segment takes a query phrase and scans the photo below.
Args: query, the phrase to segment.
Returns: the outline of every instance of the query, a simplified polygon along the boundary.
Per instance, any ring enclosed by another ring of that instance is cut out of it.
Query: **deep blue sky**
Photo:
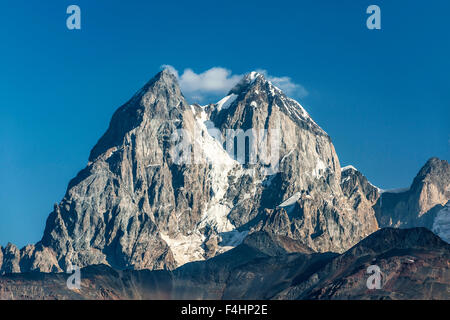
[[[308,89],[309,95],[300,101],[316,121],[332,138],[342,165],[352,164],[358,168],[375,184],[382,188],[407,187],[419,169],[429,157],[436,156],[449,160],[450,54],[449,1],[319,1],[142,1],[82,0],[62,1],[0,0],[0,244],[5,245],[9,240],[21,246],[40,239],[47,216],[55,203],[60,201],[71,178],[86,165],[89,152],[106,128],[112,113],[160,69],[161,64],[170,64],[181,70],[188,67],[199,73],[215,66],[226,67],[238,75],[261,67],[273,75],[288,76]],[[66,27],[66,7],[71,4],[80,5],[82,12],[82,31],[69,31]],[[366,28],[366,8],[371,4],[380,5],[382,13],[382,30],[371,31]]]

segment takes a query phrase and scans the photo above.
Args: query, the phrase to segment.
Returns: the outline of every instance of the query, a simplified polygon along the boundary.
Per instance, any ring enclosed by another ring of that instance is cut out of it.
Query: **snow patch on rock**
[[[343,172],[349,170],[353,170],[358,171],[355,167],[351,165],[346,165],[348,166],[345,166],[341,168],[341,172]]]
[[[206,203],[201,220],[194,231],[190,236],[179,235],[173,238],[161,233],[162,238],[169,245],[174,255],[174,259],[179,267],[187,262],[205,260],[205,251],[202,246],[207,239],[200,231],[205,228],[210,228],[216,231],[221,237],[217,252],[220,253],[230,250],[240,244],[248,233],[248,231],[238,231],[228,218],[228,215],[234,205],[228,202],[225,197],[229,186],[228,180],[230,175],[238,177],[243,174],[244,170],[240,170],[239,162],[231,158],[227,151],[223,149],[221,142],[214,137],[214,132],[210,133],[208,126],[209,117],[205,111],[201,110],[196,117],[194,139],[194,155],[196,163],[207,163],[209,167],[207,179],[210,180],[212,198]],[[220,103],[222,108],[234,98],[231,94],[227,99],[222,99]],[[195,112],[194,107],[192,111]]]
[[[444,208],[439,211],[436,216],[433,224],[432,231],[440,237],[440,238],[448,243],[450,243],[450,201],[449,201]]]
[[[290,197],[279,205],[279,207],[286,207],[294,205],[300,198],[301,197],[301,193],[300,192],[296,192]]]
[[[319,177],[323,174],[327,167],[325,163],[321,160],[319,158],[316,163],[316,167],[313,170],[312,174],[315,178]]]
[[[235,94],[230,94],[219,101],[216,105],[217,110],[220,111],[224,109],[228,109],[236,99],[239,96]]]
[[[201,244],[205,241],[205,236],[200,234],[199,232],[195,232],[195,233],[188,236],[185,236],[181,234],[178,235],[174,238],[172,238],[167,235],[163,233],[160,233],[162,239],[167,243],[171,250],[173,254],[175,260],[178,266],[194,261],[199,261],[204,260],[204,251]]]

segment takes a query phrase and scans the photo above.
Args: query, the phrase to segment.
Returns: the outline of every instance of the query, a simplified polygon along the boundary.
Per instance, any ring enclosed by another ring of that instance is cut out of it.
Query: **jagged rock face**
[[[174,131],[181,125],[192,126],[192,114],[179,89],[173,76],[167,72],[163,72],[151,81],[126,104],[117,110],[113,116],[108,130],[93,149],[90,156],[88,166],[70,182],[66,196],[49,217],[42,242],[46,246],[54,248],[59,261],[63,260],[63,266],[70,262],[80,266],[103,263],[107,263],[117,268],[152,269],[171,268],[175,266],[173,255],[160,233],[166,231],[186,233],[197,223],[200,215],[200,206],[205,193],[198,190],[204,186],[202,167],[174,167],[170,162],[170,133]],[[185,182],[190,184],[192,189],[183,189]]]
[[[353,206],[355,209],[364,204],[372,207],[377,201],[380,195],[380,190],[376,187],[371,184],[363,174],[353,167],[349,165],[349,167],[342,168],[341,185],[344,195],[348,198],[352,200]]]
[[[2,272],[5,273],[16,273],[21,271],[20,266],[20,251],[14,244],[8,243],[8,244],[3,250],[3,255]]]
[[[265,136],[249,139],[249,145],[253,144],[255,150],[260,150],[276,141],[279,161],[276,166],[276,172],[261,176],[249,178],[256,188],[247,199],[233,198],[235,204],[228,217],[240,228],[250,226],[252,231],[263,230],[302,241],[315,250],[341,252],[377,229],[377,224],[370,207],[356,211],[352,209],[342,192],[340,184],[341,175],[339,161],[330,138],[311,118],[301,105],[287,97],[260,74],[250,73],[226,96],[226,108],[220,105],[212,108],[211,118],[225,137],[228,129],[264,131]],[[256,172],[264,172],[259,163],[252,168],[257,168]],[[262,183],[255,183],[258,179],[262,179]],[[231,199],[235,194],[229,193]]]
[[[54,272],[61,272],[62,270],[59,266],[54,253],[50,248],[45,247],[40,243],[36,245],[28,245],[20,250],[13,244],[9,244],[4,248],[0,247],[0,274],[5,273],[15,273],[31,271]]]
[[[445,160],[440,160],[436,158],[431,158],[422,168],[415,178],[411,186],[408,190],[401,192],[386,192],[382,193],[378,201],[374,207],[377,219],[380,227],[418,227],[422,226],[432,230],[434,220],[437,214],[450,199],[450,164]]]
[[[207,160],[208,152],[224,151],[218,150],[213,139],[202,138],[205,128],[199,114],[186,103],[174,76],[166,71],[162,71],[113,115],[109,128],[91,152],[88,165],[70,183],[65,197],[55,208],[48,219],[42,243],[46,247],[52,248],[60,267],[64,269],[70,264],[82,266],[104,263],[119,269],[170,269],[187,262],[206,258],[222,251],[214,235],[220,232],[230,231],[214,224],[227,217],[220,216],[217,220],[214,214],[223,214],[217,200],[218,186],[228,179],[227,175],[237,163],[231,160],[212,168]],[[185,137],[173,136],[180,130],[187,133],[194,145],[193,150],[181,150],[190,161],[180,163],[176,148]]]
[[[379,226],[375,218],[375,214],[373,207],[377,201],[380,195],[379,189],[371,184],[363,174],[353,167],[349,166],[342,169],[341,182],[341,187],[343,192],[346,197],[348,202],[357,213],[357,216],[365,219],[373,226]]]
[[[313,250],[342,252],[378,228],[372,210],[366,205],[357,205],[341,190],[341,172],[339,161],[330,138],[311,118],[297,102],[287,97],[260,74],[250,73],[223,100],[209,106],[187,105],[174,76],[166,70],[160,73],[114,113],[108,129],[91,152],[88,165],[70,182],[65,196],[49,216],[42,241],[19,252],[5,248],[2,269],[8,272],[36,270],[49,272],[65,270],[71,264],[81,267],[97,264],[107,264],[117,269],[172,269],[187,262],[210,258],[237,246],[247,234],[261,230],[302,242]],[[267,152],[235,157],[231,141],[226,139],[228,131],[249,130],[259,132],[255,139],[248,139],[247,149]],[[18,264],[12,264],[11,256],[20,257]]]

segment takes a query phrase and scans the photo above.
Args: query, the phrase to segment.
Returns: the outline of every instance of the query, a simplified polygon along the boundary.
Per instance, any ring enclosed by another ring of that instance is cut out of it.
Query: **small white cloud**
[[[162,65],[161,68],[167,69],[173,73],[178,79],[182,91],[190,103],[191,102],[212,102],[210,101],[206,101],[206,99],[225,95],[233,87],[239,82],[243,75],[233,75],[230,70],[220,67],[214,67],[204,72],[196,74],[190,67],[186,69],[180,74],[172,65]]]
[[[162,65],[161,68],[170,70],[178,79],[182,91],[189,102],[197,102],[201,103],[215,101],[213,100],[206,101],[209,99],[216,99],[225,95],[241,80],[244,75],[234,74],[228,69],[220,67],[214,67],[201,73],[195,73],[191,68],[187,68],[180,74],[172,65]],[[308,93],[304,87],[295,83],[288,77],[277,77],[269,75],[266,70],[257,70],[276,86],[282,90],[288,95],[301,98],[307,95]]]
[[[258,70],[256,71],[264,75],[266,79],[270,81],[276,86],[282,90],[286,95],[298,98],[302,98],[307,96],[309,94],[308,92],[302,85],[294,83],[290,77],[285,76],[281,77],[273,76],[269,75],[267,71],[265,70]]]
[[[219,67],[215,67],[197,75],[192,69],[185,69],[183,73],[180,78],[180,85],[186,90],[190,92],[194,92],[221,93],[227,93],[233,86],[237,84],[242,77],[242,75],[232,75],[231,71]]]

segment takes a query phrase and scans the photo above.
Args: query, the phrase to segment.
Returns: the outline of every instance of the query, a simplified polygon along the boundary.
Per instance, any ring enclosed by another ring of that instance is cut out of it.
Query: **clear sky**
[[[20,246],[40,240],[46,219],[54,204],[62,199],[70,179],[86,165],[89,151],[107,128],[111,115],[165,64],[171,65],[181,73],[189,67],[198,75],[214,67],[230,69],[230,77],[261,68],[273,77],[286,77],[309,92],[298,99],[316,121],[332,138],[342,165],[352,164],[363,172],[371,182],[382,188],[407,187],[421,166],[433,155],[450,161],[449,143],[450,93],[450,1],[383,1],[379,0],[311,1],[191,1],[95,0],[47,1],[0,0],[0,244],[5,245],[9,240]],[[71,3],[81,7],[82,29],[70,31],[66,27],[66,9]],[[381,30],[368,30],[366,26],[366,7],[376,3],[381,9]]]

